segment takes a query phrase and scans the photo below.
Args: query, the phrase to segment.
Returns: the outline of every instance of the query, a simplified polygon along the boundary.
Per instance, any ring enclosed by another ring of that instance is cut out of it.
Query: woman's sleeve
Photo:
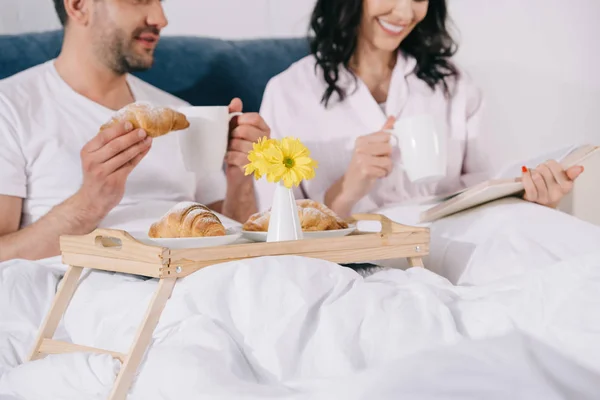
[[[485,128],[483,123],[485,110],[485,106],[481,90],[469,79],[466,80],[464,89],[466,92],[466,139],[461,178],[466,188],[491,178],[492,176],[492,165],[490,161],[490,155],[486,153],[489,149],[487,141],[489,132],[485,132]]]
[[[286,92],[281,87],[281,80],[277,77],[270,80],[265,89],[259,113],[270,128],[271,138],[278,139],[288,136],[292,136],[294,133],[289,131],[294,122],[289,119],[293,118],[293,113],[287,113],[288,106],[286,102],[285,96],[281,95]],[[267,182],[264,177],[255,182],[255,188],[257,207],[259,211],[270,209],[276,184]],[[304,197],[300,188],[294,188],[294,194],[296,199],[300,199]]]

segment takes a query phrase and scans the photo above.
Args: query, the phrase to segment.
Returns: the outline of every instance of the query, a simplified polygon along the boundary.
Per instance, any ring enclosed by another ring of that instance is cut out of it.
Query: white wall
[[[60,26],[58,19],[55,13],[52,0],[0,0],[0,34],[13,34],[32,31],[42,31],[56,28]]]
[[[163,4],[171,24],[166,28],[165,33],[171,35],[193,35],[212,36],[224,38],[288,37],[306,34],[309,16],[315,0],[179,0],[169,0]]]
[[[462,51],[458,55],[459,61],[472,73],[486,95],[489,127],[495,139],[490,149],[503,149],[508,154],[507,142],[520,144],[511,158],[523,158],[536,149],[546,150],[579,142],[593,142],[600,145],[600,75],[597,70],[600,60],[600,25],[596,22],[600,13],[600,0],[452,0],[452,16],[461,32]]]
[[[266,37],[286,37],[306,34],[308,18],[315,0],[169,0],[164,2],[164,8],[171,23],[163,32],[167,35],[190,35],[211,36],[232,39]],[[59,28],[60,24],[55,14],[52,0],[0,0],[0,34],[10,34]]]

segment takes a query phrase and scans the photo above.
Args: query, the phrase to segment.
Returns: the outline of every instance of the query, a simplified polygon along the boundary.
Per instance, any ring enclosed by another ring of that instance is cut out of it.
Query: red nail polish
[[[522,172],[524,173],[528,172],[528,170],[526,166],[522,166]]]

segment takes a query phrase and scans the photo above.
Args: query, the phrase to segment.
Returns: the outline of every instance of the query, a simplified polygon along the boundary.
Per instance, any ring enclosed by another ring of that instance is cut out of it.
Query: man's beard
[[[150,32],[157,35],[160,33],[154,28],[139,28],[129,38],[126,33],[121,30],[115,29],[112,32],[102,36],[100,42],[98,43],[100,59],[116,74],[121,75],[134,72],[145,71],[151,68],[153,64],[154,58],[152,53],[148,53],[144,55],[136,53],[133,47],[137,37],[143,33]]]

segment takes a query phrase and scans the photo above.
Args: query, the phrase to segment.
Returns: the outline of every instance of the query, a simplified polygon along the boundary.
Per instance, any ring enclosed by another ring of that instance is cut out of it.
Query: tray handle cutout
[[[141,251],[147,251],[153,247],[140,242],[128,233],[124,231],[99,228],[86,235],[75,237],[76,240],[80,242],[80,244],[94,247],[101,251],[105,251],[107,255],[114,252],[118,252],[128,254],[138,253]]]
[[[387,217],[383,215],[379,214],[364,214],[356,214],[352,215],[351,220],[352,223],[357,223],[361,221],[375,221],[381,223],[381,228],[380,233],[387,234],[416,231],[427,230],[427,228],[420,228],[409,226],[404,225],[393,221]]]

